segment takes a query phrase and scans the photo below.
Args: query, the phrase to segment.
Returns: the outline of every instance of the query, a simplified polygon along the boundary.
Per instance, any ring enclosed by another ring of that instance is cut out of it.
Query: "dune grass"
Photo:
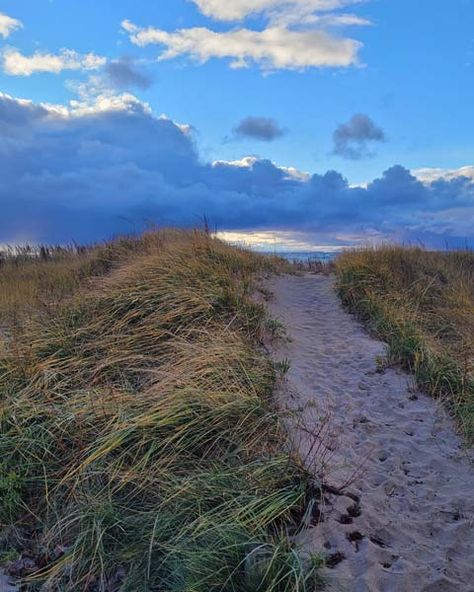
[[[301,591],[316,589],[319,561],[302,559],[290,543],[289,532],[298,529],[312,491],[309,477],[285,449],[285,437],[271,399],[276,370],[255,345],[266,324],[264,307],[250,299],[258,275],[276,270],[277,262],[224,244],[200,232],[162,231],[81,251],[56,252],[49,257],[4,262],[0,269],[0,317],[6,333],[0,361],[0,554],[24,579],[27,590],[126,592]]]
[[[139,237],[121,237],[106,243],[87,247],[72,245],[61,247],[44,245],[39,247],[26,246],[18,247],[8,247],[0,252],[0,325],[10,326],[14,320],[23,320],[30,314],[36,315],[39,311],[52,313],[62,300],[76,291],[87,278],[106,274],[116,264],[136,255],[154,252],[166,240],[177,233],[172,230],[157,232],[148,232]]]
[[[469,442],[474,442],[474,253],[470,251],[430,252],[421,248],[389,246],[343,253],[336,263],[341,300],[366,321],[374,332],[388,342],[392,358],[413,372],[420,387],[434,396],[443,398],[454,412]]]

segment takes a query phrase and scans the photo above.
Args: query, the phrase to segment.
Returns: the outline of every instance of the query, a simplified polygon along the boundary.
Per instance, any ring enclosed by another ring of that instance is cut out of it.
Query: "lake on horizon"
[[[313,251],[287,251],[283,252],[269,251],[263,251],[264,254],[268,254],[282,257],[292,262],[299,261],[319,261],[326,262],[331,261],[337,257],[342,251],[331,252]]]

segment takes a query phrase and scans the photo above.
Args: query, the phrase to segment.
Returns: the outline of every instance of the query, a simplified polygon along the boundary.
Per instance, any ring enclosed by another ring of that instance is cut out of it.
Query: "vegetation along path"
[[[292,412],[288,416],[298,449],[317,476],[324,479],[322,519],[301,536],[301,543],[308,552],[317,552],[324,548],[331,568],[327,570],[329,589],[354,592],[474,592],[474,468],[472,455],[464,449],[451,420],[438,402],[416,390],[409,375],[397,369],[384,367],[386,345],[369,336],[355,319],[342,308],[334,289],[334,278],[308,274],[303,276],[281,276],[270,280],[268,287],[274,295],[269,304],[272,314],[286,325],[290,339],[272,353],[276,361],[289,360],[290,366],[285,383],[280,390],[281,404]]]

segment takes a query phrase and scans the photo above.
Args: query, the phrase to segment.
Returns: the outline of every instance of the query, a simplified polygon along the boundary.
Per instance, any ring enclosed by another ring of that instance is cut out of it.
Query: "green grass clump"
[[[297,528],[308,498],[308,477],[288,454],[272,398],[275,370],[255,345],[265,322],[264,308],[251,300],[256,276],[276,269],[275,261],[223,244],[203,233],[168,231],[120,241],[72,255],[20,262],[20,286],[12,315],[7,302],[0,303],[4,322],[14,317],[17,330],[9,332],[0,360],[0,443],[2,507],[0,529],[12,534],[3,538],[3,553],[22,552],[26,542],[42,560],[26,582],[27,590],[44,589],[59,591],[260,592],[314,590],[318,564],[303,561],[289,542],[287,526]],[[39,306],[31,283],[41,276],[57,288],[54,306]],[[17,281],[7,263],[0,270],[0,282]],[[57,277],[66,277],[61,288],[56,286]]]
[[[374,332],[388,342],[392,358],[414,373],[419,386],[428,393],[444,399],[454,412],[468,440],[474,442],[474,253],[470,251],[432,252],[419,248],[386,246],[343,253],[336,262],[339,291],[343,301],[367,323]]]

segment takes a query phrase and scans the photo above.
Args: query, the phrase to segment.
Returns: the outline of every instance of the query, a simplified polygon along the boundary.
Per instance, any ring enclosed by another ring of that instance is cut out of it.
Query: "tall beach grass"
[[[474,253],[470,251],[434,252],[412,247],[384,246],[377,248],[346,252],[339,257],[336,263],[339,291],[343,301],[366,322],[374,332],[388,342],[392,358],[413,372],[420,387],[434,396],[442,398],[453,411],[469,442],[474,442]]]
[[[224,244],[205,233],[168,230],[87,249],[51,252],[49,256],[5,260],[0,268],[0,321],[5,335],[0,359],[0,560],[23,579],[26,590],[125,592],[300,591],[316,589],[318,560],[303,560],[291,543],[290,532],[298,529],[313,488],[309,477],[285,448],[285,438],[271,397],[276,371],[257,346],[266,322],[264,308],[251,299],[257,277],[278,269],[279,262]]]

